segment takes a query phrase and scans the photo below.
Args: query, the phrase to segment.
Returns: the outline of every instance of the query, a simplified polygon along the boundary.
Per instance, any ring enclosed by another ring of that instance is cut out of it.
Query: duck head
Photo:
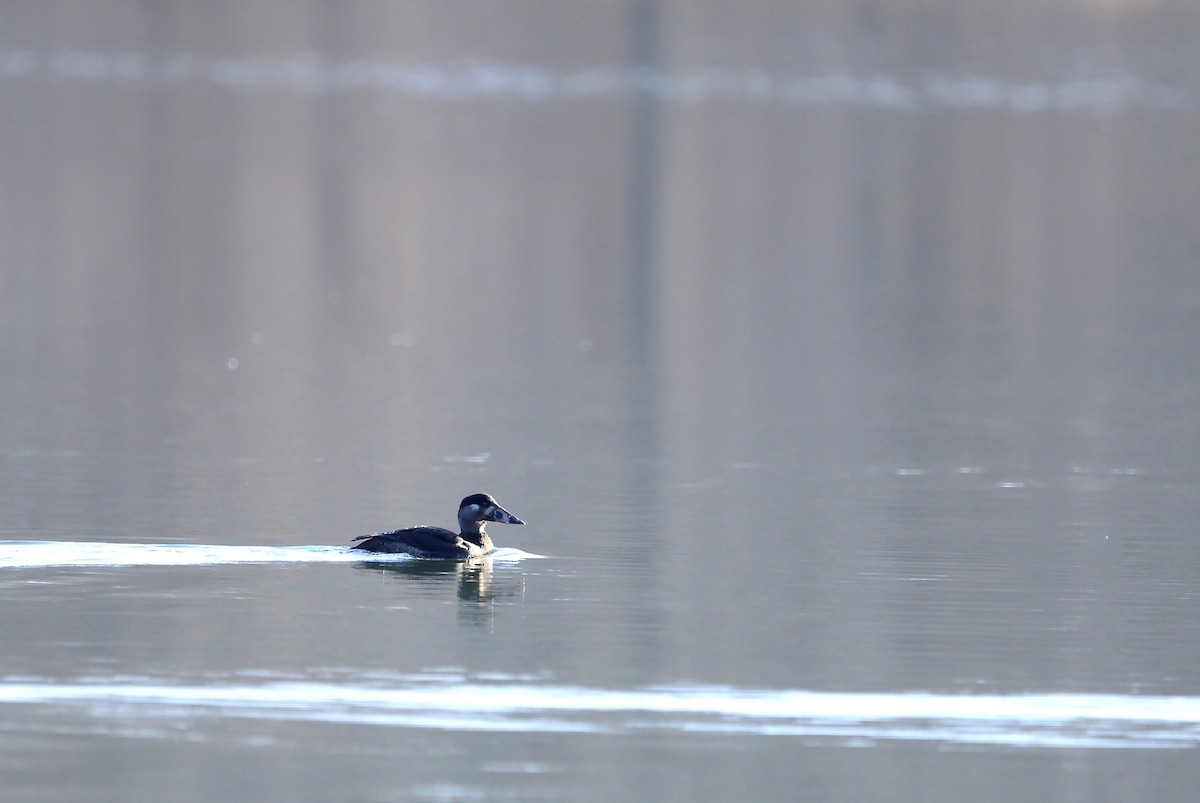
[[[460,529],[463,533],[472,532],[482,532],[484,523],[495,522],[522,525],[526,523],[500,506],[490,495],[483,493],[478,493],[466,497],[461,501],[458,514]]]

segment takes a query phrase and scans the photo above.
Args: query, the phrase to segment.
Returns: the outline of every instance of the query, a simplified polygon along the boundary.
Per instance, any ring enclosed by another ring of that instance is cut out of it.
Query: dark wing
[[[469,554],[469,550],[456,533],[444,528],[431,526],[422,526],[383,533],[360,536],[352,540],[359,541],[352,548],[358,550],[380,553],[404,553],[422,557],[435,557],[456,558],[465,557]]]

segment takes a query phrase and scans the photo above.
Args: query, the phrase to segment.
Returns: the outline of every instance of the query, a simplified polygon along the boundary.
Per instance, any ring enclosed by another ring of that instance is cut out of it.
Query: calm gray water
[[[5,3],[0,31],[0,704],[0,775],[6,800],[963,800],[1185,800],[1200,782],[1200,150],[1200,12],[1192,2],[1017,2],[987,9],[949,0],[915,7],[713,3],[261,3]],[[353,535],[418,523],[450,524],[461,496],[488,490],[529,526],[490,528],[502,549],[473,565],[359,557],[344,548]]]

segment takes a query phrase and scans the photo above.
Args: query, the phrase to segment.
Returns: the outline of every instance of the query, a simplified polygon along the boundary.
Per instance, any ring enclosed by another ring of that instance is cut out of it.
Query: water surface
[[[306,5],[302,7],[14,4],[0,33],[0,632],[0,766],[8,798],[21,799],[281,799],[864,800],[1078,800],[1183,799],[1196,787],[1200,718],[1200,489],[1200,232],[1193,221],[1200,204],[1200,15],[1188,4],[1015,3],[984,13],[949,2],[920,10],[693,3]],[[496,555],[460,564],[351,553],[353,536],[406,525],[451,522],[459,498],[490,491],[529,526],[492,526]]]

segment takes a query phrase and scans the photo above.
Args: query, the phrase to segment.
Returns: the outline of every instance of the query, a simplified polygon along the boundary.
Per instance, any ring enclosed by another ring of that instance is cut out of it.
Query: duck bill
[[[497,504],[491,514],[491,520],[496,522],[520,525],[524,525],[526,523]]]

